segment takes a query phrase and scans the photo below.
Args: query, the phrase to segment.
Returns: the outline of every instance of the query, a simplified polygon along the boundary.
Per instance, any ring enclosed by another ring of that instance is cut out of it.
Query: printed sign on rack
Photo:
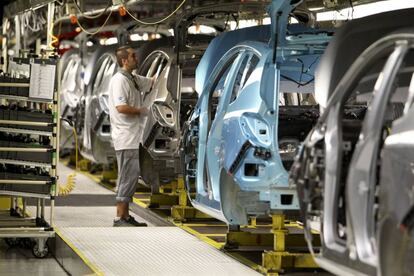
[[[29,96],[30,98],[45,99],[52,100],[54,91],[55,83],[55,77],[56,65],[52,64],[39,63],[35,61],[35,62],[31,64],[30,85]]]

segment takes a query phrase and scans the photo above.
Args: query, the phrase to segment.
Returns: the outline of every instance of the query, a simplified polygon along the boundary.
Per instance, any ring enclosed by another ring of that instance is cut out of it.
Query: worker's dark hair
[[[122,63],[122,59],[127,59],[129,54],[127,50],[131,48],[132,50],[132,47],[128,45],[126,45],[119,47],[116,51],[116,57],[118,65],[121,67],[123,66]]]

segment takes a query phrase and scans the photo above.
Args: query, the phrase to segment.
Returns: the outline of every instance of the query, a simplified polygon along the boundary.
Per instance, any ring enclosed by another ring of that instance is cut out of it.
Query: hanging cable
[[[102,26],[101,26],[94,32],[90,32],[85,29],[79,22],[79,20],[76,21],[77,25],[79,26],[81,30],[90,35],[94,35],[100,32],[105,25],[106,25],[109,20],[109,19],[111,16],[113,11],[111,9],[110,12]]]
[[[186,1],[187,0],[183,0],[173,12],[166,17],[162,19],[155,22],[147,22],[140,20],[131,14],[131,13],[124,5],[124,7],[126,11],[130,16],[133,19],[139,23],[145,25],[154,25],[159,24],[165,21],[171,17],[173,15],[183,6]]]
[[[280,76],[285,79],[292,82],[296,83],[299,86],[297,87],[305,86],[314,81],[314,78],[311,78],[309,81],[305,82],[299,82],[296,80],[285,75],[281,74]]]
[[[76,181],[76,172],[77,172],[79,168],[78,161],[78,139],[76,129],[72,122],[67,119],[60,118],[68,123],[72,129],[73,135],[75,142],[75,172],[72,173],[68,175],[65,185],[58,185],[58,195],[61,196],[65,196],[69,194],[75,187]]]
[[[88,19],[95,19],[100,17],[107,12],[107,10],[112,6],[112,2],[113,1],[109,0],[107,5],[105,9],[103,11],[96,15],[86,15],[83,11],[82,13],[81,9],[76,1],[77,0],[72,0],[80,14],[82,16]]]
[[[53,30],[55,25],[55,22],[52,22],[51,25],[50,29],[48,33],[48,35],[50,35],[52,39],[49,45],[47,45],[51,48],[55,48],[56,47],[52,45],[59,42],[59,38],[53,34]],[[59,26],[59,29],[61,28],[61,21]],[[60,30],[59,31],[59,32],[58,36],[60,34]]]
[[[349,3],[351,11],[351,20],[354,19],[354,10],[353,1],[351,0],[349,0]],[[349,18],[349,13],[348,16]]]

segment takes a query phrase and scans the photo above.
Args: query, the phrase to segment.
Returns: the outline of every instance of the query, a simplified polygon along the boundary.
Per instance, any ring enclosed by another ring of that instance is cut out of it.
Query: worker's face
[[[128,58],[126,59],[124,59],[124,66],[128,67],[126,68],[132,71],[133,70],[137,69],[138,62],[135,51],[131,48],[127,49],[128,54]]]

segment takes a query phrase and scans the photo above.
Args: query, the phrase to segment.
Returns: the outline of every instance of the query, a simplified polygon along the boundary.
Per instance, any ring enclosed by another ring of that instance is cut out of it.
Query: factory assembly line
[[[2,51],[0,84],[0,274],[81,275],[414,275],[413,129],[412,124],[414,93],[414,36],[411,19],[414,14],[414,2],[399,0],[208,0],[143,0],[8,0],[0,4],[2,20]]]

